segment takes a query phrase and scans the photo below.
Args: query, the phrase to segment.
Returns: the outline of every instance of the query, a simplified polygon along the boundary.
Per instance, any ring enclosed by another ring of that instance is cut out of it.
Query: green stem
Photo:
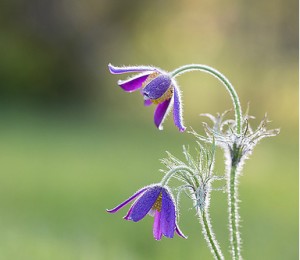
[[[233,102],[235,112],[236,128],[236,132],[239,136],[240,135],[242,130],[242,112],[239,100],[239,98],[233,86],[230,82],[223,74],[216,70],[208,66],[199,64],[193,64],[189,65],[186,65],[178,68],[171,72],[171,76],[174,77],[189,71],[198,70],[205,72],[206,72],[212,75],[222,82],[230,94],[231,98]]]
[[[238,259],[242,259],[240,253],[241,243],[240,239],[239,226],[238,202],[237,198],[238,194],[237,185],[237,165],[232,165],[230,170],[229,187],[228,197],[229,201],[229,224],[231,239],[230,237],[232,256],[234,260]]]
[[[203,232],[209,247],[211,250],[212,254],[213,254],[215,259],[222,260],[224,259],[224,257],[219,246],[219,245],[216,240],[214,234],[212,230],[210,221],[208,220],[210,219],[209,214],[207,211],[207,209],[203,209],[202,212],[199,208],[198,210],[198,213],[201,220],[202,228],[203,228]]]

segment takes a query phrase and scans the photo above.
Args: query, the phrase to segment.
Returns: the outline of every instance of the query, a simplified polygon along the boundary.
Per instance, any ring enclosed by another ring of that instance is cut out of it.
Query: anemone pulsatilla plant
[[[224,119],[227,112],[213,116],[209,114],[204,114],[212,120],[212,127],[204,123],[206,136],[199,135],[194,130],[190,131],[197,139],[196,157],[192,156],[185,146],[183,150],[186,163],[168,153],[168,158],[161,160],[167,169],[162,171],[164,175],[160,183],[147,186],[139,190],[126,200],[114,208],[106,211],[110,213],[115,213],[133,201],[133,203],[124,219],[138,222],[148,214],[154,217],[153,235],[156,240],[160,240],[164,236],[168,238],[173,238],[175,233],[184,238],[186,237],[179,228],[178,221],[179,198],[183,191],[192,200],[201,224],[204,237],[212,254],[215,259],[224,259],[223,253],[214,233],[210,218],[209,210],[211,191],[220,189],[213,188],[213,182],[217,180],[226,180],[226,190],[228,198],[228,204],[230,248],[232,259],[242,259],[241,252],[241,237],[239,228],[238,193],[238,178],[241,174],[244,161],[252,152],[257,143],[263,138],[278,135],[279,129],[267,130],[266,126],[268,122],[266,116],[255,131],[248,122],[251,117],[247,114],[243,116],[239,98],[233,86],[223,74],[211,67],[199,64],[186,65],[178,68],[171,72],[167,72],[156,67],[150,66],[131,66],[117,67],[109,64],[109,71],[113,74],[123,74],[134,73],[134,75],[125,80],[119,80],[118,85],[126,92],[140,91],[144,101],[144,105],[148,106],[152,104],[156,105],[154,116],[154,125],[162,131],[162,125],[167,115],[172,111],[174,123],[180,132],[184,132],[186,128],[183,122],[181,92],[176,81],[176,77],[190,71],[202,71],[210,74],[219,80],[229,93],[232,101],[235,115],[234,119]],[[226,171],[223,176],[217,176],[214,171],[215,153],[216,147],[221,147],[225,154]],[[176,178],[182,183],[177,189],[177,195],[175,201],[169,182],[170,178]],[[200,143],[206,143],[206,147]]]

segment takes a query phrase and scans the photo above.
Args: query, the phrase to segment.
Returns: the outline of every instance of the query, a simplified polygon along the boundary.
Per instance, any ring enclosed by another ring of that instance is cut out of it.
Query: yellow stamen
[[[143,83],[142,86],[142,88],[146,87],[150,82],[160,74],[159,72],[153,72],[155,73],[151,73]]]
[[[159,104],[165,101],[166,100],[170,99],[173,95],[173,88],[174,90],[173,86],[170,86],[167,90],[161,97],[154,100],[152,100],[150,101],[154,104]]]
[[[155,202],[152,207],[153,210],[156,210],[160,212],[161,211],[162,201],[162,193],[160,193],[160,194]]]

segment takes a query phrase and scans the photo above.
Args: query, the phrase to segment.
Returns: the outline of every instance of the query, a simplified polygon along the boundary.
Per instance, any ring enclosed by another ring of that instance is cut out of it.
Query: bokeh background
[[[76,1],[64,0],[2,0],[0,10],[0,130],[0,259],[57,259],[123,259],[211,259],[192,205],[186,198],[182,198],[180,227],[190,237],[187,241],[177,237],[156,242],[152,236],[152,218],[148,217],[137,224],[122,220],[126,210],[111,216],[104,211],[122,201],[142,186],[160,181],[160,159],[166,156],[166,149],[182,159],[181,146],[187,143],[193,150],[194,142],[193,136],[179,133],[173,124],[171,116],[166,122],[164,131],[158,131],[153,124],[153,107],[144,107],[139,93],[127,94],[117,87],[116,82],[120,77],[108,74],[107,64],[122,65],[151,64],[170,71],[183,64],[200,63],[215,67],[229,78],[239,94],[244,111],[249,101],[251,114],[257,116],[252,125],[257,125],[267,111],[272,122],[270,128],[282,128],[279,137],[262,140],[245,166],[244,174],[240,179],[240,208],[242,219],[243,255],[245,259],[298,259],[298,8],[298,0],[254,0],[250,1],[188,0],[145,1],[131,0],[121,1],[97,0]],[[178,80],[183,92],[185,123],[203,134],[200,113],[217,113],[232,107],[228,94],[216,79],[204,73],[194,72],[181,76]],[[215,231],[225,253],[229,259],[226,202],[226,195],[220,192],[212,192],[211,211]],[[220,151],[216,170],[220,174],[225,172]]]

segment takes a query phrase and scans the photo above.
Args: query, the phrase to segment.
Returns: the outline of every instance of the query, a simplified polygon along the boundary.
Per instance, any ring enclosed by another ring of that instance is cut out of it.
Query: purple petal
[[[123,81],[121,80],[118,81],[118,85],[124,90],[128,92],[132,92],[137,90],[142,87],[142,85],[144,82],[148,77],[151,72],[147,73],[140,74],[136,76]]]
[[[158,99],[158,98],[162,97],[165,92],[171,87],[171,79],[169,75],[167,74],[161,74],[148,83],[146,87],[143,90],[143,95],[152,100]]]
[[[146,106],[150,106],[152,103],[150,99],[146,99],[148,100],[144,100],[144,105]]]
[[[174,101],[173,116],[175,125],[177,126],[180,132],[184,132],[186,128],[183,124],[182,110],[181,99],[179,91],[177,87],[174,87]]]
[[[156,201],[160,193],[162,188],[159,186],[153,186],[155,187],[148,188],[148,189],[135,203],[132,207],[126,219],[131,220],[135,222],[140,221],[150,210]]]
[[[133,207],[135,203],[130,207],[130,208],[126,215],[122,218],[124,219],[127,220],[130,220],[129,217],[132,211]]]
[[[131,66],[117,67],[110,64],[108,66],[111,73],[114,74],[132,73],[133,72],[145,72],[149,71],[149,73],[155,71],[159,71],[159,69],[149,66]]]
[[[178,235],[186,239],[187,239],[187,236],[184,235],[177,224],[176,222],[175,226],[176,224],[175,230]]]
[[[149,215],[153,217],[155,216],[156,209],[153,208],[152,207],[148,213],[148,215]]]
[[[161,213],[157,210],[155,210],[154,220],[153,229],[153,235],[156,240],[160,240],[162,237],[162,235],[160,223]]]
[[[176,225],[176,217],[175,206],[174,202],[169,193],[166,189],[162,189],[162,199],[161,218],[161,228],[163,235],[169,238],[173,238]]]
[[[166,100],[163,102],[157,105],[157,107],[154,114],[154,122],[156,126],[159,130],[161,130],[163,129],[162,125],[166,117],[169,112],[172,105],[172,102],[173,98]]]
[[[106,211],[109,213],[114,213],[118,211],[129,203],[142,193],[146,191],[147,189],[147,187],[146,187],[144,188],[143,188],[138,191],[133,195],[129,198],[114,208],[109,210],[107,209]]]

